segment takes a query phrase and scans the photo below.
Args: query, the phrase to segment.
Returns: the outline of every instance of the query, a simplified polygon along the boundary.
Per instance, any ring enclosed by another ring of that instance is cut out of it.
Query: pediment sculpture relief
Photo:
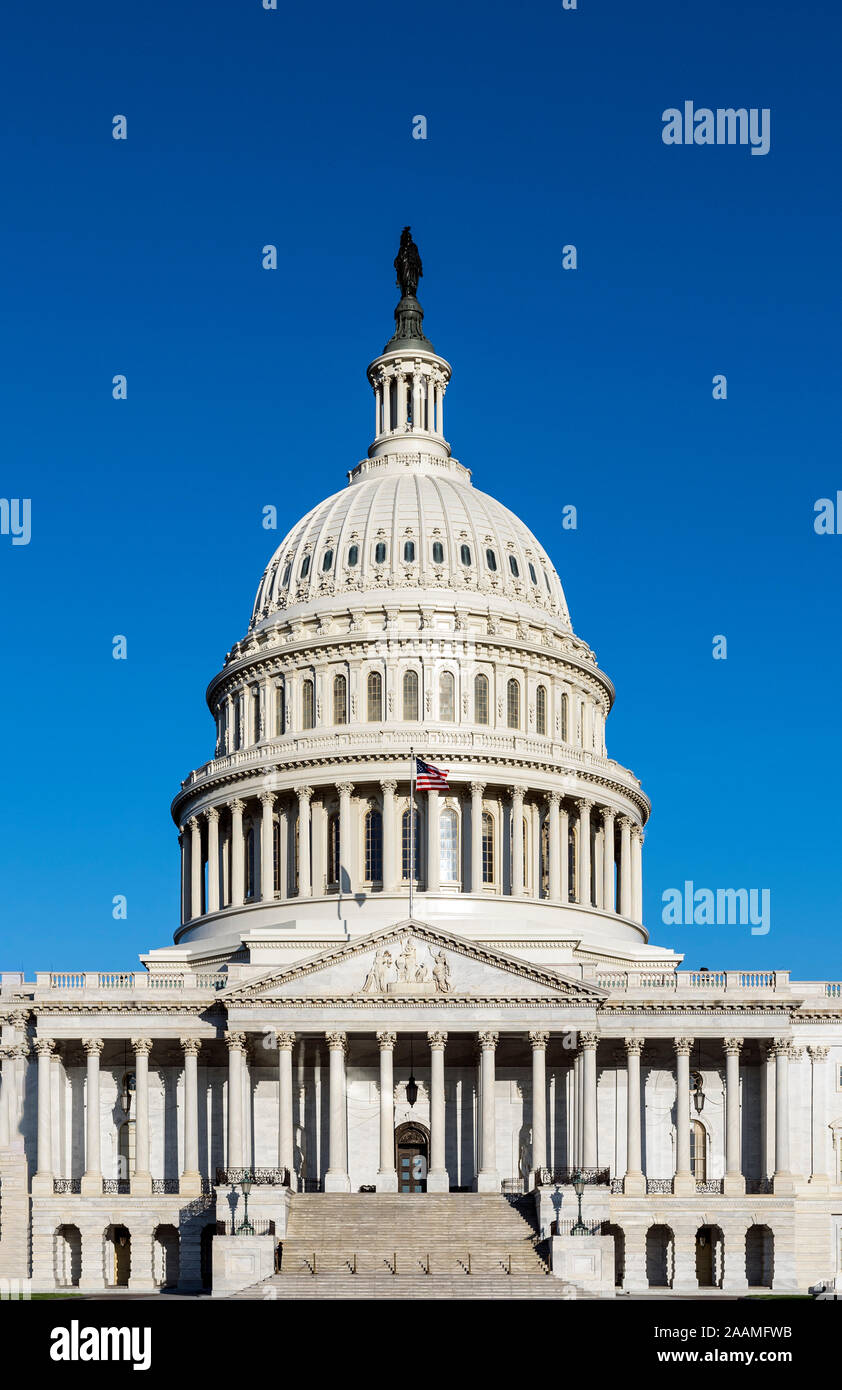
[[[426,946],[420,948],[425,954],[420,957],[418,944],[408,934],[390,949],[386,946],[379,946],[361,989],[362,994],[430,995],[450,992],[452,987],[449,963],[442,949],[434,956]]]

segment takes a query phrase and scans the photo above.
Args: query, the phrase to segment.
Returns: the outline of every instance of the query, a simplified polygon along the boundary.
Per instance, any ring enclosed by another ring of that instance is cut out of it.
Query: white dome
[[[469,597],[480,593],[489,607],[538,609],[555,620],[553,625],[570,632],[570,621],[561,582],[545,550],[521,520],[497,500],[471,486],[470,472],[456,461],[417,452],[363,460],[349,477],[349,486],[322,501],[292,528],[272,557],[259,586],[251,625],[257,625],[278,611],[308,606],[342,594],[344,608],[355,593],[379,591],[398,603],[408,590],[449,591]]]

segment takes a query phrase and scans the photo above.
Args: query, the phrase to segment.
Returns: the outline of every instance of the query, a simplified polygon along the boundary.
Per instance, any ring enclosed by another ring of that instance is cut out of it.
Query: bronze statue
[[[407,226],[402,230],[398,254],[393,262],[397,273],[397,285],[401,290],[402,296],[415,296],[418,286],[418,282],[423,274],[421,258],[417,247],[412,239],[410,226]]]

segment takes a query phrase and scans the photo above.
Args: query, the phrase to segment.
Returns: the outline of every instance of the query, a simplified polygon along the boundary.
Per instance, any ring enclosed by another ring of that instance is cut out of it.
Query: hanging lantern
[[[411,1071],[409,1079],[406,1085],[406,1097],[410,1108],[413,1108],[418,1098],[418,1085]]]

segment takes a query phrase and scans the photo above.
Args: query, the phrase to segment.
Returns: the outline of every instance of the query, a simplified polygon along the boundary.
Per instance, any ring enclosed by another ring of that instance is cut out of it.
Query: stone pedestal
[[[224,1296],[249,1287],[271,1276],[274,1272],[276,1237],[271,1235],[261,1236],[229,1236],[215,1235],[212,1244],[212,1292],[215,1297]]]
[[[614,1236],[552,1236],[551,1245],[551,1271],[553,1276],[573,1284],[582,1291],[601,1296],[613,1296],[615,1291],[614,1278]]]
[[[385,1172],[378,1172],[375,1181],[375,1185],[377,1193],[397,1193],[398,1189],[398,1185],[397,1172],[393,1169]]]
[[[745,1177],[740,1173],[726,1173],[723,1182],[723,1194],[726,1196],[741,1196],[745,1194]]]
[[[627,1171],[624,1177],[623,1184],[623,1191],[625,1195],[642,1196],[646,1196],[646,1178],[642,1171]]]

